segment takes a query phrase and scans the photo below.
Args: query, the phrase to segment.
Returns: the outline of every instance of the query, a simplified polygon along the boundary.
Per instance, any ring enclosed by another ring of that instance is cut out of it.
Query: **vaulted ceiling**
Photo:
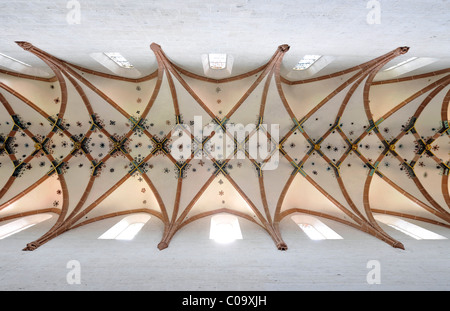
[[[367,233],[397,248],[403,248],[403,244],[386,233],[374,218],[375,214],[383,213],[450,227],[449,164],[449,124],[450,76],[448,3],[438,0],[432,7],[420,1],[381,2],[381,24],[369,25],[366,20],[369,8],[344,1],[329,1],[319,5],[304,1],[251,2],[247,1],[214,2],[170,2],[126,1],[81,3],[81,23],[68,25],[66,18],[70,9],[53,1],[25,2],[0,3],[0,18],[7,29],[0,38],[1,52],[31,64],[33,69],[20,72],[0,66],[0,223],[35,213],[55,213],[56,220],[48,232],[26,245],[24,250],[33,250],[70,230],[80,230],[94,222],[121,215],[149,213],[164,224],[159,250],[168,247],[172,238],[197,220],[219,213],[231,213],[262,228],[278,249],[289,248],[283,240],[283,220],[300,213],[336,221]],[[106,51],[119,51],[133,63],[140,74],[112,73],[88,55]],[[206,76],[200,55],[210,52],[224,52],[234,57],[232,72],[226,77]],[[431,64],[397,76],[389,76],[383,69],[413,56],[434,59]],[[319,72],[293,71],[293,67],[304,54],[321,54],[333,60]],[[227,125],[255,125],[244,140],[230,139],[221,147],[231,152],[221,157],[215,139],[231,138]],[[248,153],[248,141],[257,135],[264,137],[272,149],[265,156],[262,148],[256,157]],[[181,132],[191,136],[190,157],[175,158],[175,151],[186,151],[186,146],[180,146]],[[197,139],[198,120],[202,121],[201,128],[211,125],[215,132]],[[272,125],[279,125],[279,134],[273,131]]]
[[[255,223],[265,230],[280,251],[286,249],[280,224],[284,218],[297,213],[309,214],[334,220],[368,233],[395,247],[403,248],[403,244],[385,233],[374,218],[374,213],[383,213],[421,220],[450,228],[448,177],[450,69],[388,80],[374,81],[375,76],[388,62],[408,52],[409,47],[399,47],[372,60],[333,74],[300,80],[288,80],[279,73],[283,58],[290,50],[287,44],[277,46],[265,65],[243,74],[222,79],[214,79],[192,73],[174,64],[158,44],[152,43],[149,49],[158,61],[158,70],[142,78],[132,79],[103,73],[66,62],[27,42],[19,41],[18,45],[47,64],[54,72],[54,77],[42,78],[1,69],[1,167],[2,183],[0,213],[2,221],[31,214],[50,212],[57,214],[57,221],[47,233],[28,244],[24,250],[32,250],[69,230],[111,217],[141,212],[148,213],[162,220],[165,228],[158,249],[168,248],[172,237],[184,226],[215,213],[230,213]],[[229,124],[256,125],[246,138],[228,140],[230,153],[217,155],[213,138],[230,135]],[[272,152],[254,157],[248,152],[246,143],[255,135],[262,135],[270,143]],[[196,138],[195,127],[199,117],[203,127],[210,123],[215,131]],[[188,157],[175,158],[173,150],[189,146]],[[189,134],[191,145],[178,144],[182,133]],[[271,125],[279,125],[279,135],[274,135]]]

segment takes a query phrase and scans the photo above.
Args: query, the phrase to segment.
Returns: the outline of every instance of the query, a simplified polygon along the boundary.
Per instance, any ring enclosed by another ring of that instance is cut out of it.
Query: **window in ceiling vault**
[[[42,76],[43,77],[50,76],[50,74],[44,70],[41,69],[36,67],[31,66],[31,65],[10,56],[0,53],[0,67],[3,67],[13,71],[25,74],[32,75]]]
[[[446,237],[440,235],[428,230],[416,225],[393,216],[387,215],[374,215],[374,218],[379,221],[397,230],[418,240],[425,239],[446,239]]]
[[[206,53],[201,55],[201,60],[203,69],[205,76],[210,78],[217,79],[222,79],[230,76],[232,72],[233,62],[234,64],[234,59],[231,54],[219,53]]]
[[[216,215],[211,218],[210,235],[210,239],[212,239],[219,243],[224,244],[230,243],[238,239],[242,239],[242,236],[238,220],[236,216],[224,214]]]
[[[150,215],[142,213],[139,214],[131,215],[124,218],[104,233],[97,239],[106,239],[127,240],[132,240],[139,232],[142,228],[148,221],[151,217]]]
[[[390,64],[384,67],[376,76],[376,80],[383,80],[392,79],[398,76],[400,76],[413,71],[429,65],[433,63],[438,61],[439,59],[435,58],[423,57],[412,57],[405,59],[406,54],[402,56],[401,55],[397,61],[401,62]]]
[[[209,67],[212,69],[225,69],[227,65],[227,54],[221,53],[212,53],[208,54]]]
[[[124,57],[119,53],[117,52],[105,52],[104,54],[107,56],[119,66],[122,68],[127,68],[125,69],[133,68],[133,65]]]
[[[129,62],[119,53],[113,52],[115,53],[95,52],[90,54],[91,57],[103,66],[115,74],[124,77],[133,78],[137,78],[141,76],[141,73]]]
[[[342,239],[342,237],[322,222],[318,219],[314,217],[307,215],[295,215],[290,218],[303,230],[303,232],[312,240],[338,239]]]
[[[30,67],[32,66],[26,63],[11,57],[2,53],[0,53],[0,56],[9,60],[20,64],[28,67]]]
[[[48,219],[50,219],[53,215],[46,213],[44,214],[40,214],[36,215],[26,216],[1,226],[0,227],[0,239],[3,239],[7,237],[29,228]]]
[[[408,59],[397,64],[387,68],[387,69],[382,70],[384,71],[389,71],[399,67],[413,61],[417,59],[417,57],[412,57]]]
[[[304,56],[296,65],[293,69],[296,70],[305,70],[312,66],[315,62],[321,58],[321,55],[304,55]]]

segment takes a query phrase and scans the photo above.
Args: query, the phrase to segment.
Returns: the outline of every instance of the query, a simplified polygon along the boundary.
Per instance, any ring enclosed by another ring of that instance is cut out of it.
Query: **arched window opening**
[[[27,229],[52,217],[52,215],[48,213],[34,215],[26,216],[8,223],[4,225],[0,226],[0,239],[3,239],[19,232]]]
[[[227,64],[227,54],[221,53],[212,53],[208,54],[209,67],[212,69],[225,69]]]
[[[305,70],[309,68],[317,61],[323,56],[321,55],[304,55],[304,57],[297,63],[293,69],[294,70]]]
[[[230,243],[238,239],[242,239],[242,234],[240,229],[239,222],[237,217],[232,215],[216,215],[211,218],[210,235],[210,239],[212,239],[219,243],[224,244]]]
[[[387,215],[374,215],[375,219],[397,230],[418,240],[425,239],[446,239],[446,237],[440,235],[416,225],[393,216]]]
[[[130,78],[137,78],[141,76],[140,71],[135,67],[124,57],[120,53],[114,52],[95,52],[90,54],[91,57],[114,74]]]
[[[132,240],[139,232],[142,228],[148,221],[151,217],[151,216],[147,214],[142,213],[128,216],[124,218],[112,227],[97,239],[106,239],[127,240]]]
[[[126,68],[127,69],[135,67],[126,59],[120,53],[116,52],[105,52],[104,54],[109,58],[115,63],[122,68]]]
[[[377,75],[377,80],[385,80],[392,79],[396,77],[429,65],[438,61],[438,58],[422,57],[410,57],[406,55],[399,56],[394,62],[393,60],[394,66],[391,62],[383,68]]]
[[[312,240],[338,239],[343,239],[342,237],[318,219],[314,217],[307,215],[295,215],[290,218],[303,230],[303,232]]]
[[[231,54],[221,53],[211,53],[207,54],[202,54],[201,57],[202,64],[205,76],[216,79],[221,79],[227,77],[231,75],[234,59]]]
[[[16,72],[31,75],[35,75],[45,77],[51,76],[50,75],[47,71],[43,70],[40,69],[36,67],[32,67],[31,65],[10,56],[0,53],[0,67],[3,67]]]

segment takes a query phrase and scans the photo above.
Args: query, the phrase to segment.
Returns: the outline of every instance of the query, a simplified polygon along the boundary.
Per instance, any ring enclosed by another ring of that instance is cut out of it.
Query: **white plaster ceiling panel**
[[[124,208],[129,210],[150,209],[155,212],[159,212],[160,211],[157,199],[149,187],[143,179],[130,177],[113,192],[103,200],[99,204],[96,208],[91,211],[84,217],[79,220],[79,224],[87,219],[94,219],[101,216],[111,214],[123,212]]]
[[[28,164],[24,165],[24,168],[20,170],[14,170],[14,174],[17,172],[21,179],[21,183],[12,183],[12,184],[1,200],[2,204],[7,202],[15,197],[19,197],[24,194],[23,192],[29,188],[31,189],[35,186],[37,181],[46,177],[46,173],[50,170],[50,166],[48,160],[41,159],[35,156]],[[11,211],[11,213],[18,212],[16,211]],[[47,165],[42,165],[44,163]]]
[[[284,107],[280,98],[279,92],[276,86],[276,82],[274,77],[272,77],[270,83],[266,100],[264,112],[264,124],[267,124],[267,128],[270,134],[272,132],[271,125],[278,125],[279,129],[278,129],[280,137],[284,137],[289,131],[292,127],[292,123],[286,121],[291,119],[288,113]]]
[[[388,111],[413,96],[416,92],[445,77],[445,73],[437,76],[426,77],[422,79],[408,80],[392,84],[373,85],[370,90],[371,104],[371,110],[374,116],[374,119],[378,119],[384,115]],[[403,90],[400,92],[397,90],[399,89]]]
[[[293,170],[292,165],[285,160],[287,159],[280,157],[278,165],[275,169],[269,169],[263,171],[264,179],[264,186],[266,190],[267,205],[271,213],[271,215],[275,215],[276,209],[279,202],[280,195],[283,190],[286,183],[289,177]]]
[[[309,210],[320,215],[322,213],[342,219],[349,220],[346,214],[340,209],[327,197],[321,194],[320,190],[318,189],[299,174],[297,174],[294,179],[286,195],[281,211],[293,208],[298,208],[304,210]]]
[[[443,221],[439,218],[434,215],[430,215],[418,204],[413,202],[391,187],[378,177],[373,179],[371,186],[370,199],[370,204],[371,208],[375,209],[379,209],[385,211],[396,211],[399,213],[408,213],[412,212],[419,217],[425,217],[432,220],[437,221]]]
[[[8,86],[13,86],[14,90],[15,90],[21,94],[35,105],[40,108],[47,112],[48,114],[52,115],[56,114],[59,110],[59,105],[61,93],[59,84],[56,82],[48,82],[24,79],[12,76],[2,75],[0,79],[0,82]],[[8,96],[8,92],[5,92],[4,96]]]
[[[444,87],[439,93],[435,95],[423,110],[420,115],[417,119],[417,123],[416,128],[417,132],[426,139],[426,138],[431,137],[442,127],[442,120],[440,120],[442,105],[444,98],[450,91],[450,87]],[[448,117],[448,111],[447,114]]]
[[[140,81],[139,83],[133,82],[113,80],[106,78],[84,73],[83,76],[93,83],[94,86],[104,93],[107,93],[109,97],[130,115],[137,114],[138,111],[143,109],[149,101],[153,93],[156,82],[156,78],[153,78],[146,81]]]
[[[15,211],[19,209],[24,213],[31,212],[31,213],[42,210],[51,209],[61,209],[63,201],[63,195],[60,184],[59,180],[55,177],[46,179],[42,184],[36,187],[30,192],[26,196],[22,196],[17,200],[3,210],[2,211],[2,216],[7,215],[14,215]]]
[[[443,207],[447,210],[449,209],[444,197],[442,190],[442,181],[443,175],[438,173],[441,168],[437,166],[435,161],[429,157],[422,157],[419,161],[415,168],[415,172],[418,178],[425,189],[439,205]]]
[[[217,209],[224,208],[230,209],[255,218],[256,220],[255,214],[252,208],[227,179],[217,175],[211,184],[194,205],[188,216],[192,217],[199,214]]]

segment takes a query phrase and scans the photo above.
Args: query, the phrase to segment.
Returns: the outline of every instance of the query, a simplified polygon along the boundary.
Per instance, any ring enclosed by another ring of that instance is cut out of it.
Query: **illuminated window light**
[[[128,225],[122,232],[117,235],[115,239],[120,240],[131,240],[134,238],[144,225],[144,223],[135,223]]]
[[[305,55],[297,64],[293,69],[296,70],[305,70],[307,69],[315,63],[321,56],[322,55]]]
[[[145,224],[152,217],[147,214],[139,214],[135,215],[127,216],[116,224],[100,236],[98,239],[106,239],[127,240],[131,240],[135,237]]]
[[[374,215],[375,219],[401,232],[418,240],[425,239],[448,239],[445,237],[440,235],[416,225],[395,217],[388,215]]]
[[[5,234],[0,237],[0,239],[3,239],[10,236],[15,234],[19,232],[27,229],[35,225],[35,223],[34,223],[27,225],[23,227],[21,227],[11,231],[10,232]]]
[[[211,218],[210,238],[221,244],[227,244],[232,242],[238,239],[242,239],[242,236],[237,217],[230,215],[217,215]]]
[[[105,53],[107,52],[103,53],[107,56],[119,66],[126,69],[133,68],[133,65],[120,54],[121,53],[115,52],[111,52]]]
[[[309,224],[299,224],[299,226],[308,236],[311,240],[322,240],[326,239],[315,227]]]
[[[0,53],[0,55],[6,58],[8,58],[8,59],[21,64],[28,67],[30,67],[32,66],[26,63],[11,57],[2,53]]]
[[[303,230],[303,231],[311,240],[315,240],[338,239],[342,239],[342,237],[322,222],[318,219],[314,217],[307,215],[295,215],[290,218]]]
[[[209,65],[211,69],[225,69],[226,67],[227,58],[227,54],[219,53],[211,53],[209,54],[208,55]]]
[[[387,224],[391,227],[401,232],[418,240],[422,239],[421,237],[417,235],[412,232],[406,230],[401,227],[398,227],[398,226],[391,224]]]
[[[410,58],[404,61],[390,67],[382,71],[389,71],[399,67],[412,61],[417,59],[417,57],[413,57],[411,58]]]
[[[52,217],[52,215],[50,214],[41,214],[37,215],[27,216],[17,220],[13,221],[2,226],[0,226],[0,239],[3,239],[10,236],[27,229],[35,225]]]

